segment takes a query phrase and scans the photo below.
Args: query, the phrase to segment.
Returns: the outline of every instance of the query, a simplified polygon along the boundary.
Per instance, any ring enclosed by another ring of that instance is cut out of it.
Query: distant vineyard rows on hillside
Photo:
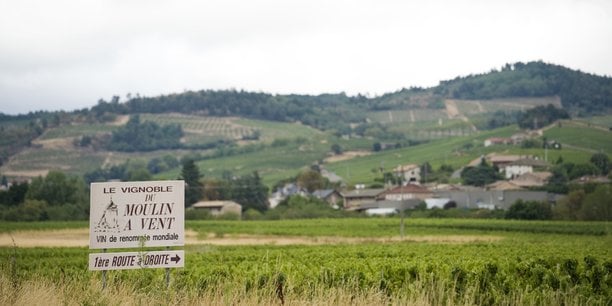
[[[240,139],[253,133],[254,129],[234,123],[235,119],[230,118],[214,117],[195,116],[180,114],[147,114],[141,116],[145,120],[153,121],[161,125],[174,124],[180,124],[185,132],[190,133],[201,134],[209,136],[220,136],[232,139]]]

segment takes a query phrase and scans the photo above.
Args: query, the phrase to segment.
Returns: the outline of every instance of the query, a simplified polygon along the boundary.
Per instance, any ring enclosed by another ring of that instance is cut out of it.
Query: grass
[[[41,169],[61,170],[66,173],[74,175],[81,175],[87,171],[94,170],[102,164],[105,158],[103,154],[98,152],[87,152],[78,150],[41,148],[41,149],[26,150],[13,157],[10,166],[11,170],[16,171],[33,171]]]
[[[601,130],[585,126],[581,126],[575,125],[570,122],[563,122],[562,127],[556,126],[550,129],[546,130],[545,135],[549,140],[555,140],[567,145],[584,149],[591,151],[591,153],[602,151],[607,154],[612,154],[612,131]]]
[[[85,135],[93,135],[101,133],[109,133],[117,129],[119,127],[110,125],[100,124],[77,124],[73,125],[63,125],[59,127],[53,128],[45,132],[40,138],[42,140],[46,140],[60,138],[79,137]]]
[[[257,150],[253,152],[199,161],[197,163],[201,173],[205,176],[210,177],[222,177],[224,173],[228,172],[237,175],[242,175],[249,174],[255,171],[259,173],[266,185],[274,185],[278,180],[296,175],[302,168],[324,158],[330,149],[330,145],[317,141],[312,142],[302,143],[290,142],[286,145],[277,147],[271,146],[267,146],[262,150]],[[161,173],[158,177],[163,179],[177,177],[179,173],[180,169],[175,169],[167,172]]]
[[[250,128],[261,131],[261,139],[267,142],[271,142],[275,139],[292,139],[300,137],[310,139],[317,136],[321,136],[322,132],[308,126],[297,123],[292,123],[269,121],[249,119],[239,119],[235,121],[238,124],[250,127]]]

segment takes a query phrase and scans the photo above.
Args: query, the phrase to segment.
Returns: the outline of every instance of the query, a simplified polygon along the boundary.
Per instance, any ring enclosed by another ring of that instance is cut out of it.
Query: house
[[[322,166],[320,166],[320,175],[328,179],[330,183],[340,183],[343,181],[342,177],[338,176],[337,174],[333,172],[328,170]]]
[[[333,189],[328,189],[324,190],[317,190],[312,193],[312,196],[318,199],[320,199],[326,201],[331,206],[335,208],[339,208],[339,204],[340,204],[342,200],[342,196],[340,193]]]
[[[241,205],[232,201],[201,201],[196,203],[191,206],[194,209],[201,210],[205,210],[209,211],[212,216],[218,216],[226,214],[233,214],[241,216],[242,209]]]
[[[308,195],[308,191],[294,183],[289,183],[278,189],[272,193],[268,200],[270,204],[270,208],[274,208],[282,201],[288,197],[293,195],[297,195],[305,197]]]
[[[511,182],[507,181],[497,181],[495,182],[487,185],[486,188],[488,190],[519,190],[523,189],[522,187]]]
[[[518,200],[544,202],[550,202],[551,198],[547,192],[543,191],[513,190],[497,190],[475,189],[469,189],[471,190],[453,191],[435,191],[433,197],[438,198],[447,198],[456,203],[458,208],[488,208],[507,209]]]
[[[405,165],[399,165],[392,170],[393,173],[398,177],[403,178],[404,181],[410,183],[414,184],[418,184],[419,183],[421,179],[420,172],[420,168],[418,165],[414,164],[409,164]]]
[[[535,167],[542,168],[546,167],[548,164],[545,162],[540,160],[528,158],[522,158],[506,164],[501,167],[499,167],[500,171],[505,173],[505,179],[511,179],[520,176],[527,173],[532,173]]]
[[[549,179],[553,174],[549,172],[532,172],[530,173],[526,173],[517,177],[509,182],[518,186],[526,188],[529,187],[540,187],[546,185]]]
[[[381,193],[385,191],[384,189],[362,189],[361,188],[353,190],[340,193],[343,199],[343,204],[345,209],[353,209],[356,207],[360,207],[366,204],[375,202]]]
[[[487,155],[487,159],[491,164],[492,166],[497,167],[502,170],[505,166],[524,158],[526,158],[525,157],[517,155],[489,155],[488,157]]]
[[[436,208],[443,209],[446,204],[450,202],[450,199],[446,198],[427,198],[429,199],[425,199],[425,201],[427,209],[431,209]]]
[[[380,196],[386,200],[395,201],[402,201],[410,199],[417,199],[424,200],[432,196],[432,192],[424,186],[413,184],[405,184],[407,185],[398,186],[388,190],[384,191]]]
[[[493,137],[491,138],[489,138],[484,141],[484,147],[488,147],[494,145],[503,145],[512,144],[513,142],[513,140],[509,138]]]

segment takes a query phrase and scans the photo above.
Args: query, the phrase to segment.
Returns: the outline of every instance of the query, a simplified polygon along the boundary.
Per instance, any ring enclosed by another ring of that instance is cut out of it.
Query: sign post
[[[151,268],[173,268],[184,267],[184,251],[171,251],[169,247],[184,246],[184,181],[146,181],[142,182],[119,182],[91,183],[90,210],[90,249],[103,249],[104,253],[89,254],[89,269],[93,271],[100,270],[104,273],[108,270]],[[116,248],[140,248],[141,252],[106,253],[106,249]],[[146,251],[145,247],[166,247],[165,251]],[[169,269],[166,273],[166,280],[169,284]]]

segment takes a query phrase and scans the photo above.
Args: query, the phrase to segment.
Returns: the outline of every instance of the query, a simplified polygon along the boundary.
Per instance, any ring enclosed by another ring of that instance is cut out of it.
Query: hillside
[[[257,170],[268,185],[295,175],[302,169],[322,163],[350,183],[373,183],[380,174],[378,168],[389,169],[401,163],[430,163],[434,168],[444,164],[457,168],[472,159],[487,152],[481,145],[485,137],[508,136],[518,131],[516,125],[519,115],[534,107],[549,105],[570,110],[574,116],[595,113],[610,113],[612,80],[540,62],[508,64],[502,70],[443,81],[434,88],[410,88],[372,98],[362,96],[350,97],[342,93],[313,96],[301,95],[275,95],[237,91],[202,91],[153,97],[134,97],[122,103],[117,96],[109,102],[102,100],[93,108],[70,112],[39,112],[16,116],[0,115],[0,174],[13,178],[27,178],[45,174],[48,170],[57,170],[81,176],[88,172],[128,162],[133,166],[148,167],[159,178],[177,178],[179,167],[149,167],[152,161],[171,156],[176,160],[185,157],[196,158],[204,176],[218,177],[229,174],[246,174]],[[573,118],[561,127],[545,130],[545,136],[565,144],[564,153],[552,153],[551,158],[561,156],[566,160],[586,161],[592,152],[601,151],[611,155],[610,116]],[[147,144],[145,152],[128,148],[130,131],[125,131],[128,122],[137,115],[142,132],[172,130],[181,140],[165,148]],[[109,145],[117,135],[123,135],[124,143],[120,146]],[[539,155],[539,151],[515,151],[519,153]],[[343,152],[333,153],[332,145]]]

